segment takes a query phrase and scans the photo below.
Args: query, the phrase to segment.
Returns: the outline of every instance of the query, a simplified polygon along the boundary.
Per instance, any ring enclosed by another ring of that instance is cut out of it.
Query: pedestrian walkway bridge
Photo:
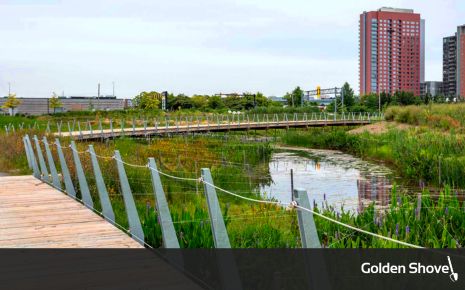
[[[131,121],[123,120],[115,121],[111,119],[103,121],[79,121],[67,122],[67,131],[62,130],[63,122],[57,123],[55,136],[60,137],[72,137],[82,140],[114,138],[123,136],[140,137],[145,137],[157,135],[217,132],[240,131],[318,127],[331,126],[356,126],[369,124],[374,121],[380,120],[383,117],[376,114],[372,115],[369,113],[347,113],[339,114],[317,113],[308,114],[281,114],[249,115],[245,114],[239,115],[220,115],[196,117],[180,117],[148,120],[150,119],[139,120],[133,119]],[[50,132],[50,123],[47,127],[47,131]]]

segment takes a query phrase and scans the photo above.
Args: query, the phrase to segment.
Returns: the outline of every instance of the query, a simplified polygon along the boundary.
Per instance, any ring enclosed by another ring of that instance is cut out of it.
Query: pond
[[[320,207],[325,201],[339,211],[343,206],[345,210],[360,211],[374,201],[377,208],[383,208],[389,205],[392,186],[395,182],[398,188],[402,189],[399,178],[386,166],[372,163],[342,152],[332,150],[300,149],[296,150],[287,148],[273,153],[269,168],[272,181],[269,185],[260,185],[260,191],[262,195],[268,198],[272,197],[283,202],[291,202],[291,179],[290,172],[293,168],[294,188],[301,188],[307,191],[311,204],[316,203]]]

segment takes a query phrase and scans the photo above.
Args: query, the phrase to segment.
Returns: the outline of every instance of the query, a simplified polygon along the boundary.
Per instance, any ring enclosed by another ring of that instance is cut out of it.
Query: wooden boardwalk
[[[205,123],[183,123],[175,125],[151,127],[147,127],[143,128],[139,127],[119,128],[115,126],[113,129],[101,129],[93,128],[93,130],[86,130],[67,132],[54,133],[55,136],[74,137],[82,140],[101,139],[111,138],[123,136],[146,136],[170,134],[179,134],[198,133],[254,130],[282,129],[287,128],[303,128],[314,127],[337,126],[357,126],[371,124],[370,120],[345,119],[347,120],[309,120],[261,122],[250,122],[218,123],[213,122]]]
[[[0,178],[0,248],[143,248],[140,244],[123,232],[75,200],[32,176],[9,176]]]

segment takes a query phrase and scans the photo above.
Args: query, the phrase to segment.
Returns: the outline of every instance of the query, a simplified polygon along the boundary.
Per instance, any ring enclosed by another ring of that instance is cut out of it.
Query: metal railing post
[[[26,137],[23,137],[23,143],[25,150],[26,155],[28,163],[28,165],[29,169],[33,169],[32,164],[32,162],[28,146],[26,139]]]
[[[92,126],[90,121],[89,120],[87,121],[91,137],[92,139],[93,137],[93,131]]]
[[[99,117],[99,124],[100,134],[102,139],[104,138],[104,134],[103,129],[102,121]]]
[[[85,176],[76,146],[74,141],[71,141],[71,147],[76,170],[77,175],[78,177],[78,181],[83,203],[87,206],[93,209],[93,203]]]
[[[96,183],[99,197],[102,209],[103,216],[113,224],[115,223],[115,217],[110,200],[108,192],[105,185],[97,158],[94,150],[93,145],[89,145],[89,152],[91,159],[92,164]]]
[[[211,225],[215,248],[231,248],[229,239],[226,228],[217,196],[215,188],[211,185],[213,182],[210,170],[207,168],[202,168],[201,171],[202,177],[205,182],[204,185],[204,191],[206,196],[209,214],[210,215]]]
[[[111,136],[114,137],[113,122],[112,118],[110,118],[110,126]]]
[[[61,145],[58,138],[55,139],[55,144],[57,147],[57,151],[60,163],[60,165],[64,182],[66,191],[70,196],[76,197],[76,193],[73,185],[68,167],[66,163],[66,160],[63,153]]]
[[[321,247],[312,213],[297,208],[297,214],[300,233],[301,236],[302,248],[321,248]],[[306,191],[303,189],[294,188],[294,197],[299,206],[310,209],[310,204],[308,196]]]
[[[180,248],[180,247],[172,221],[169,208],[162,185],[156,164],[155,159],[151,157],[149,159],[149,165],[151,173],[153,189],[154,191],[156,205],[158,216],[158,220],[161,228],[163,241],[165,248]]]
[[[50,181],[50,177],[46,166],[45,160],[44,160],[39,141],[36,135],[34,135],[33,139],[34,139],[36,147],[37,154],[39,162],[39,166],[41,171],[41,179],[44,180]]]
[[[144,234],[138,214],[136,206],[129,184],[122,160],[119,151],[115,149],[115,156],[118,173],[120,181],[121,189],[126,210],[129,226],[129,231],[131,235],[137,237],[137,241],[144,246]]]
[[[71,129],[70,123],[71,122],[67,121],[68,129],[69,137],[73,137],[73,133]]]
[[[28,135],[26,135],[26,142],[28,146],[29,156],[31,157],[31,161],[34,174],[35,177],[39,179],[41,178],[41,174],[39,169],[37,159],[36,159],[33,147]]]
[[[59,124],[59,126],[57,121],[57,127],[59,136],[62,137],[62,122],[63,122],[61,119]]]
[[[49,166],[53,185],[60,190],[62,190],[61,182],[60,181],[53,158],[48,142],[46,137],[44,135],[43,140],[43,141],[47,157],[47,159]]]
[[[80,124],[80,121],[78,121],[78,127],[79,133],[79,137],[81,140],[83,136]]]

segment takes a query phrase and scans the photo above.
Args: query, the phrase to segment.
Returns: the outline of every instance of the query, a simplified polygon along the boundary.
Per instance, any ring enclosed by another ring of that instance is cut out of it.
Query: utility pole
[[[293,173],[293,169],[290,170],[291,182],[291,200],[294,201],[294,193],[293,195],[294,189],[294,182]]]
[[[100,104],[99,105],[100,93],[100,83],[98,83],[98,87],[97,102],[97,111],[98,109],[98,108]]]
[[[342,103],[341,106],[341,110],[344,110],[344,87],[342,87],[341,90],[341,99]]]
[[[8,82],[8,96],[12,95],[11,94],[11,84],[12,83]]]
[[[112,84],[113,90],[113,99],[115,96],[115,84],[113,80]]]
[[[379,103],[379,115],[381,111],[381,100],[380,93],[378,93],[378,97],[379,101],[378,99]]]

